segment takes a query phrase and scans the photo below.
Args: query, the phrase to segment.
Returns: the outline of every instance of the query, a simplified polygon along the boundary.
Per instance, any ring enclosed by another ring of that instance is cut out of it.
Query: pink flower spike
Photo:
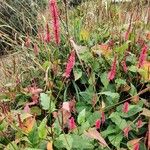
[[[148,48],[146,44],[145,44],[142,49],[140,55],[138,64],[138,68],[141,68],[142,67],[145,60],[146,60]]]
[[[59,24],[58,9],[56,0],[50,0],[49,5],[51,14],[53,21],[53,28],[55,40],[56,44],[59,45],[60,43],[60,37]]]
[[[102,114],[101,118],[102,124],[104,124],[106,119],[105,114],[103,111],[102,113],[101,116]]]
[[[116,68],[117,60],[117,56],[115,56],[114,59],[113,63],[111,67],[111,69],[108,74],[108,79],[109,81],[114,79],[116,74]]]
[[[31,41],[30,36],[29,38],[28,34],[25,40],[25,45],[28,49],[30,47]]]
[[[30,108],[28,104],[26,104],[24,108],[24,112],[29,113],[30,113]]]
[[[46,35],[44,39],[45,42],[48,43],[50,42],[50,35],[49,26],[47,22],[46,29]]]
[[[70,74],[75,64],[75,51],[72,51],[70,54],[69,58],[68,59],[68,60],[65,71],[64,76],[67,78],[71,77],[70,76]]]
[[[125,102],[123,106],[122,112],[123,111],[124,113],[128,113],[129,109],[129,103],[127,102]]]
[[[130,130],[130,127],[127,127],[123,129],[124,135],[124,136],[128,138],[128,134]]]
[[[72,116],[69,120],[69,129],[72,130],[76,128],[76,125],[73,117]]]
[[[127,69],[126,60],[123,60],[121,63],[122,66],[125,73],[127,73],[128,67]]]
[[[136,126],[137,124],[137,128],[141,128],[143,124],[142,120],[140,119],[138,120]]]
[[[101,120],[99,118],[97,121],[96,119],[95,125],[96,129],[100,129],[101,124]]]
[[[134,150],[140,150],[140,146],[139,143],[135,143],[137,144],[134,144],[133,149]]]
[[[129,38],[131,31],[131,24],[130,24],[125,34],[125,41],[129,40]]]
[[[34,44],[34,52],[35,56],[37,56],[39,52],[39,49],[37,44]]]

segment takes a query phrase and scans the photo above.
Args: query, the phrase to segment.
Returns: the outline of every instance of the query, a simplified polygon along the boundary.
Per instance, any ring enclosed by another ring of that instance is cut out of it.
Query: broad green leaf
[[[38,126],[38,131],[39,137],[43,139],[46,138],[47,134],[46,124],[47,122],[47,118],[44,118],[40,124],[39,128]]]
[[[31,112],[32,114],[36,114],[37,116],[41,115],[41,109],[39,107],[35,106],[31,107]]]
[[[115,135],[117,134],[111,135],[109,135],[108,138],[112,145],[116,147],[118,149],[116,150],[120,150],[120,145],[123,138],[123,137],[122,133],[118,133],[120,134]]]
[[[119,94],[117,93],[115,93],[108,91],[104,92],[101,92],[97,94],[109,96],[110,97],[114,99],[114,98],[119,99]]]
[[[15,142],[13,142],[15,141],[11,142],[3,149],[6,150],[19,150],[19,148]]]
[[[50,97],[46,94],[45,93],[41,93],[40,96],[40,102],[42,106],[43,109],[45,110],[49,110],[50,104]]]
[[[101,132],[101,133],[104,138],[107,137],[107,136],[112,134],[113,132],[115,134],[120,132],[120,130],[117,126],[111,125],[109,125],[107,129]]]
[[[131,84],[130,88],[131,86],[130,92],[129,92],[131,96],[133,96],[137,94],[137,91],[135,86],[131,83]]]
[[[31,132],[29,133],[27,139],[28,137],[28,139],[34,147],[38,144],[39,140],[38,129],[36,124],[35,124]]]
[[[102,73],[100,77],[101,81],[105,88],[107,88],[108,84],[109,84],[109,80],[107,78],[107,73],[105,72],[103,73]]]
[[[73,139],[71,135],[67,134],[62,134],[57,138],[56,139],[54,142],[55,147],[57,147],[59,149],[63,149],[72,150],[73,143]]]
[[[40,96],[40,101],[41,105],[44,110],[50,110],[51,112],[55,111],[55,103],[51,100],[49,95],[44,93],[41,93]]]
[[[122,54],[127,50],[128,46],[128,42],[127,42],[123,44],[119,47],[118,47],[115,49],[117,53],[121,53]]]
[[[143,108],[143,110],[142,115],[143,115],[150,118],[150,110],[146,108]]]
[[[138,67],[131,65],[133,66],[129,66],[128,69],[130,71],[135,73],[135,71],[136,73],[138,69],[136,68]]]
[[[94,148],[94,143],[92,143],[93,140],[88,139],[88,138],[77,135],[72,135],[73,143],[72,142],[72,147],[73,149],[82,150],[93,150]]]
[[[82,70],[80,69],[75,69],[73,70],[74,72],[75,81],[81,78],[82,76]]]
[[[93,126],[94,125],[96,120],[99,119],[100,119],[101,115],[99,111],[96,111],[90,115],[88,115],[87,119],[91,126]]]
[[[128,125],[125,119],[122,119],[119,114],[120,113],[114,112],[108,117],[111,119],[112,123],[113,122],[122,130]]]
[[[84,108],[79,114],[77,120],[78,123],[81,124],[85,122],[85,120],[86,112]]]
[[[141,111],[142,111],[142,107],[141,107],[138,105],[129,105],[129,111],[126,113],[125,113],[122,111],[123,105],[121,105],[117,107],[117,111],[118,111],[120,116],[124,118],[127,118],[132,116],[136,114]]]

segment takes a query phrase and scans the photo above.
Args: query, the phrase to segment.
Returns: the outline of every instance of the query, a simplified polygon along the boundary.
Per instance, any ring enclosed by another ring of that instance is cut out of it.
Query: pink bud
[[[73,117],[72,116],[69,120],[69,129],[72,130],[76,128],[76,125]]]
[[[127,102],[125,102],[123,106],[122,112],[123,111],[125,113],[127,113],[129,110],[129,103]]]
[[[104,124],[106,119],[105,114],[103,111],[102,113],[101,116],[102,114],[101,118],[102,124]]]
[[[34,44],[34,52],[35,56],[37,56],[39,52],[39,49],[37,44]]]
[[[128,67],[127,69],[126,60],[123,60],[121,63],[122,66],[125,73],[127,73]]]
[[[141,68],[143,65],[145,60],[146,60],[148,48],[147,45],[144,45],[141,51],[138,64],[138,68]]]
[[[127,127],[123,129],[124,135],[124,136],[128,138],[128,134],[130,130],[130,127]]]
[[[108,74],[108,79],[109,81],[114,79],[116,74],[116,70],[117,60],[117,55],[116,57],[115,55],[114,60],[112,64],[111,69]]]
[[[142,120],[140,119],[138,120],[136,126],[137,124],[137,128],[141,128],[143,124]]]
[[[96,129],[100,129],[101,124],[101,120],[99,118],[97,121],[96,119],[95,125]]]
[[[50,35],[49,26],[47,22],[46,29],[46,35],[44,39],[45,42],[48,43],[50,42]]]
[[[69,58],[68,59],[68,60],[65,71],[64,76],[67,78],[71,77],[70,76],[70,74],[75,64],[75,51],[72,51],[70,54]]]
[[[26,39],[25,40],[25,45],[28,49],[30,47],[31,41],[29,36],[27,35]]]
[[[134,144],[133,149],[134,150],[140,150],[140,146],[139,143],[135,143],[137,144]]]
[[[29,113],[30,113],[30,108],[28,104],[26,104],[24,108],[24,112]]]

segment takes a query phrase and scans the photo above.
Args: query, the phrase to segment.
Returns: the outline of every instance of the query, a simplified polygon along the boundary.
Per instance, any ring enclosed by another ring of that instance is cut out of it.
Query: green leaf
[[[142,107],[141,107],[137,105],[129,105],[129,111],[126,113],[125,113],[122,111],[123,105],[121,105],[117,107],[117,111],[118,111],[121,117],[126,118],[130,117],[136,114],[141,111],[142,111]]]
[[[105,88],[107,88],[108,84],[109,84],[109,80],[107,78],[107,73],[105,72],[103,73],[102,73],[100,77],[101,81]]]
[[[115,93],[108,91],[105,92],[101,92],[97,94],[109,96],[110,97],[114,99],[114,98],[119,99],[119,97],[120,97],[118,93]]]
[[[88,115],[87,119],[91,126],[93,126],[94,125],[96,120],[99,119],[100,119],[101,115],[99,111],[96,111],[90,115]]]
[[[137,94],[137,91],[135,86],[131,83],[131,88],[129,92],[131,96],[133,96]]]
[[[82,76],[82,70],[80,69],[75,69],[73,70],[74,72],[75,81],[81,78]]]
[[[102,136],[102,137],[106,138],[107,136],[113,133],[115,134],[119,132],[120,130],[118,127],[113,125],[109,125],[107,129],[101,132]]]
[[[42,107],[44,110],[48,110],[50,106],[50,98],[47,94],[43,93],[41,93],[40,96],[40,100]]]
[[[14,142],[10,142],[5,148],[5,150],[19,150],[19,149],[16,143],[13,141]]]
[[[91,140],[88,138],[77,135],[72,135],[73,143],[72,142],[72,147],[73,149],[82,150],[93,150],[94,148],[94,143],[91,142],[94,140]]]
[[[128,42],[125,43],[119,47],[115,47],[117,48],[115,49],[117,53],[121,53],[122,54],[127,50],[128,46]]]
[[[81,124],[85,122],[85,118],[86,112],[84,108],[79,114],[77,120],[78,123]]]
[[[37,125],[35,125],[32,130],[28,135],[28,137],[27,135],[28,139],[31,143],[33,147],[37,146],[38,142],[39,142],[39,138]]]
[[[64,149],[64,148],[68,150],[72,150],[73,143],[72,145],[73,141],[72,136],[68,134],[62,134],[57,138],[56,139],[54,143],[55,147],[57,147],[59,149]]]
[[[40,124],[40,126],[38,128],[38,133],[40,138],[46,138],[47,134],[46,124],[47,122],[47,118],[44,118]]]
[[[55,103],[51,100],[49,95],[44,93],[41,93],[40,96],[40,102],[42,106],[43,109],[46,110],[50,110],[51,112],[55,111]]]
[[[127,125],[127,124],[126,120],[121,118],[119,114],[120,113],[114,112],[108,117],[112,120],[110,121],[114,122],[122,131]]]
[[[41,115],[41,109],[39,107],[35,106],[34,106],[32,107],[31,108],[31,114],[36,114],[37,116]]]
[[[136,71],[137,73],[137,67],[132,65],[133,66],[129,66],[128,69],[130,71],[135,73]]]
[[[123,138],[123,135],[120,133],[116,135],[109,135],[108,138],[112,145],[114,146],[119,150],[120,148],[120,144]]]

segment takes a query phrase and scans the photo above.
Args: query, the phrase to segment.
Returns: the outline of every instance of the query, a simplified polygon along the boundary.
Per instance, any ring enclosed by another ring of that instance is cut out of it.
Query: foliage
[[[20,50],[24,57],[22,62],[27,61],[27,65],[20,67],[19,71],[14,71],[13,80],[5,85],[1,88],[0,99],[0,149],[13,150],[18,150],[22,149],[29,150],[41,150],[45,149],[50,150],[61,150],[65,149],[70,150],[83,150],[87,149],[102,150],[117,149],[115,150],[126,149],[141,149],[145,150],[150,148],[150,138],[148,134],[150,131],[150,105],[149,101],[150,97],[150,77],[149,73],[150,69],[150,43],[149,32],[147,33],[149,26],[140,18],[136,19],[134,14],[130,16],[131,20],[127,26],[120,5],[112,5],[108,11],[102,10],[98,13],[93,11],[103,6],[97,1],[89,1],[78,7],[69,9],[64,1],[59,1],[51,0],[48,8],[45,13],[49,13],[50,17],[43,16],[43,18],[36,23],[42,25],[36,30],[41,30],[37,35],[33,33],[29,36],[27,35],[23,41]],[[15,66],[9,69],[5,68],[5,73],[9,76],[11,69],[15,70]],[[92,12],[86,15],[88,5]],[[101,22],[97,21],[97,17],[101,18]],[[56,42],[56,38],[60,38],[60,42]],[[141,50],[147,46],[147,51]],[[19,48],[17,44],[14,48]],[[46,39],[48,34],[49,40]],[[105,15],[101,17],[101,13]],[[142,62],[139,67],[139,62]]]

